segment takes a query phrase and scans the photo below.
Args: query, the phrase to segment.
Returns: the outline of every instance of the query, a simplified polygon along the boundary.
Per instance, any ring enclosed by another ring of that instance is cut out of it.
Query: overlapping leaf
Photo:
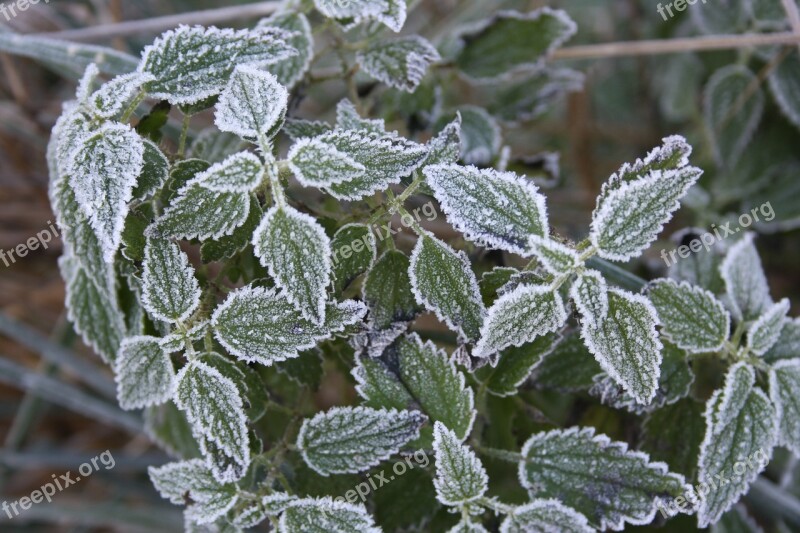
[[[357,61],[370,76],[392,87],[410,92],[416,90],[423,78],[430,64],[440,60],[440,56],[435,47],[422,37],[414,35],[394,40],[382,41],[371,45],[357,54]]]
[[[159,339],[152,337],[132,337],[124,340],[121,345],[118,357],[115,362],[115,377],[117,384],[117,394],[120,406],[127,410],[136,409],[160,404],[165,402],[171,398],[175,391],[176,385],[176,374],[169,356],[159,344]]]

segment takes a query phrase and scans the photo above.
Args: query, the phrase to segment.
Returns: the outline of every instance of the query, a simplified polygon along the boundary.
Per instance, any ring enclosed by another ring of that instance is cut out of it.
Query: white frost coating
[[[531,235],[529,238],[529,245],[531,253],[536,257],[542,267],[549,272],[556,275],[563,274],[571,272],[581,266],[580,256],[574,249],[564,244],[548,238],[537,235]]]
[[[399,32],[404,25],[407,15],[407,8],[405,0],[349,0],[345,1],[337,0],[314,0],[316,8],[326,17],[334,19],[352,19],[352,24],[347,26],[347,28],[367,20],[376,20],[382,23],[395,32]]]
[[[792,53],[785,57],[775,68],[770,71],[768,79],[770,89],[781,110],[789,121],[793,123],[796,127],[800,128],[800,84],[797,79],[796,73],[800,65],[797,54]]]
[[[662,345],[657,335],[658,316],[654,307],[645,297],[612,288],[608,291],[609,305],[609,313],[601,325],[593,325],[588,321],[583,321],[581,335],[587,347],[604,370],[640,404],[649,404],[656,394],[662,360]]]
[[[459,115],[461,119],[461,158],[467,165],[487,165],[500,150],[502,142],[502,131],[497,120],[484,109],[476,106],[464,106],[459,109]]]
[[[289,300],[296,305],[305,318],[321,325],[325,320],[326,288],[330,282],[332,268],[330,242],[324,230],[314,218],[287,206],[274,206],[267,213],[253,235],[254,252],[263,266],[268,268],[270,275]]]
[[[436,476],[434,482],[437,498],[442,504],[450,506],[459,506],[476,500],[484,495],[488,488],[488,477],[482,464],[474,452],[467,446],[462,444],[457,435],[440,422],[435,422],[434,427],[434,439],[433,446],[436,468]]]
[[[770,370],[769,379],[769,389],[770,397],[776,409],[779,422],[779,431],[777,444],[784,446],[791,450],[794,455],[800,455],[800,400],[797,393],[800,388],[800,359],[778,361]]]
[[[784,324],[784,320],[790,308],[790,303],[788,299],[784,299],[770,307],[750,328],[747,335],[747,348],[753,353],[759,356],[763,356],[779,339]]]
[[[203,338],[210,324],[208,320],[203,320],[194,324],[185,334],[176,330],[172,333],[159,339],[160,346],[168,353],[175,353],[184,350],[186,346],[186,341],[197,341]]]
[[[407,443],[418,438],[420,428],[427,418],[419,411],[403,411],[357,407],[334,407],[328,411],[317,413],[313,418],[304,420],[297,438],[297,447],[307,465],[322,476],[333,474],[356,473],[366,470],[395,454]]]
[[[593,327],[600,327],[608,314],[608,288],[605,278],[597,271],[589,269],[578,276],[570,290],[570,296],[573,300],[584,321],[588,322]]]
[[[188,182],[182,189],[197,185],[211,191],[229,193],[247,193],[255,189],[261,182],[264,177],[265,168],[260,159],[255,155],[249,152],[239,152],[228,157],[224,160],[211,166],[205,171],[198,174]]]
[[[86,101],[91,93],[94,84],[99,76],[100,72],[96,63],[91,63],[86,68],[81,78],[78,83],[76,90],[76,100],[81,103]]]
[[[241,65],[236,67],[228,84],[220,96],[215,113],[215,122],[220,130],[233,133],[243,138],[267,139],[272,131],[285,115],[288,103],[288,91],[278,80],[275,75],[250,65]]]
[[[153,222],[146,231],[146,235],[202,240],[215,240],[231,234],[246,222],[250,212],[250,202],[249,193],[223,192],[214,191],[197,184],[187,185],[179,190],[176,197],[162,215]]]
[[[145,84],[156,79],[150,73],[133,72],[118,76],[103,85],[89,97],[88,102],[92,109],[92,113],[101,118],[109,119],[121,113],[125,107],[130,103]]]
[[[567,314],[560,294],[549,286],[541,285],[520,285],[515,289],[498,298],[489,310],[481,330],[480,340],[475,347],[473,355],[477,357],[488,357],[510,346],[518,347],[534,340],[539,336],[559,329],[567,321]]]
[[[385,120],[379,119],[362,118],[353,104],[350,100],[345,98],[340,101],[337,105],[336,112],[336,128],[344,130],[364,130],[378,134],[386,134]]]
[[[489,533],[488,531],[480,522],[474,521],[470,518],[462,518],[462,520],[457,524],[447,531],[447,533]]]
[[[788,319],[783,320],[783,326],[777,341],[768,351],[763,357],[766,361],[771,362],[783,359],[791,359],[800,357],[800,318]]]
[[[399,39],[379,42],[367,48],[358,52],[356,58],[361,67],[372,77],[392,87],[408,92],[414,92],[421,82],[431,64],[439,61],[441,57],[435,47],[425,39],[417,35],[413,35]]]
[[[281,516],[278,528],[278,533],[306,533],[310,531],[332,533],[381,533],[381,528],[376,525],[364,506],[334,500],[331,496],[321,498],[308,498],[298,499],[291,502]]]
[[[117,389],[117,395],[120,407],[127,410],[162,404],[173,397],[177,383],[175,371],[169,356],[160,346],[158,338],[143,336],[125,338],[122,343],[116,360],[114,364]]]
[[[268,67],[267,70],[275,74],[282,84],[291,89],[301,80],[309,69],[314,55],[314,39],[309,21],[305,14],[291,11],[278,12],[269,18],[261,20],[256,28],[271,26],[294,32],[294,34],[287,42],[296,49],[298,54],[282,60]]]
[[[492,169],[479,169],[475,167],[450,164],[426,166],[423,170],[427,183],[433,190],[451,224],[469,240],[488,247],[501,249],[524,256],[530,255],[530,236],[548,233],[548,219],[545,198],[533,183],[511,172],[499,172]]]
[[[366,167],[335,147],[317,139],[303,138],[296,142],[291,148],[287,157],[290,169],[299,182],[305,187],[325,187],[360,178],[366,173]]]
[[[408,330],[409,322],[395,322],[384,328],[377,328],[373,322],[368,329],[358,333],[349,339],[349,343],[358,355],[364,354],[371,358],[377,358],[403,334]]]
[[[759,255],[753,243],[755,235],[748,232],[742,239],[732,246],[720,266],[720,274],[725,283],[728,300],[725,302],[731,306],[731,311],[737,320],[754,320],[761,316],[772,303],[766,278]]]
[[[127,125],[116,123],[106,123],[97,132],[83,140],[69,158],[71,162],[68,166],[70,185],[75,192],[75,197],[101,243],[105,261],[111,263],[119,247],[134,188],[144,165],[144,145],[141,137]]]
[[[501,524],[500,533],[523,533],[534,531],[545,533],[591,533],[596,530],[591,528],[585,516],[555,499],[536,499],[529,503],[515,508]]]
[[[431,139],[427,145],[428,155],[425,161],[425,165],[450,164],[454,164],[458,162],[461,153],[462,135],[461,126],[462,120],[459,112],[456,119],[448,124],[438,135]]]
[[[148,238],[145,249],[142,278],[142,304],[150,315],[160,320],[172,323],[182,322],[189,318],[199,306],[202,292],[188,257],[177,244],[166,240]]]

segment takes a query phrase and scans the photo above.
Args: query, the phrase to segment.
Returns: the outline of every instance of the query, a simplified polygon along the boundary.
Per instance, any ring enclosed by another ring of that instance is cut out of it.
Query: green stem
[[[131,117],[141,103],[145,99],[146,95],[146,91],[140,91],[131,103],[125,110],[122,115],[120,119],[120,123],[125,123],[129,121]]]
[[[177,157],[179,159],[184,159],[185,155],[186,148],[188,136],[189,126],[190,128],[191,115],[186,114],[183,118],[182,128],[180,137],[178,150]]]

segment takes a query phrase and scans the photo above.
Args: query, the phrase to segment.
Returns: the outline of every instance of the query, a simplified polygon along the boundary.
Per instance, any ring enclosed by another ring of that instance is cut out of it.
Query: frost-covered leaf
[[[464,106],[459,109],[458,116],[461,121],[461,158],[467,165],[488,165],[500,151],[502,140],[502,130],[497,122],[485,109],[474,106]]]
[[[626,443],[612,441],[604,435],[596,435],[593,428],[576,428],[557,430],[535,434],[524,445],[521,452],[524,459],[519,463],[519,476],[522,484],[535,498],[555,498],[586,517],[599,529],[621,530],[626,522],[632,524],[646,524],[652,521],[658,508],[683,493],[686,487],[682,476],[670,472],[664,463],[652,462],[647,454],[629,450]]]
[[[564,244],[546,237],[534,234],[529,237],[529,244],[530,252],[538,261],[543,268],[552,274],[556,275],[568,273],[579,267],[581,263],[579,254],[572,248]]]
[[[692,21],[703,33],[714,35],[725,34],[734,34],[745,30],[750,16],[750,0],[720,0],[715,6],[702,2],[694,9],[690,9]]]
[[[461,137],[462,133],[461,126],[462,121],[460,114],[454,121],[446,125],[435,137],[431,139],[427,145],[428,155],[425,161],[425,165],[453,164],[457,163],[461,155],[461,150],[462,142]]]
[[[89,99],[93,114],[101,118],[110,119],[121,113],[140,91],[145,83],[155,80],[152,75],[140,72],[134,72],[115,77],[92,94]]]
[[[478,357],[487,357],[510,346],[518,347],[535,340],[539,336],[558,330],[567,320],[567,314],[560,294],[549,286],[541,285],[520,285],[515,289],[501,296],[488,311],[487,316],[481,329],[480,340],[475,347],[473,354]]]
[[[333,277],[334,292],[339,293],[361,274],[370,270],[374,264],[377,254],[377,245],[374,233],[370,227],[364,224],[350,223],[340,228],[336,233],[331,241]]]
[[[393,323],[413,320],[420,309],[411,290],[411,282],[409,278],[410,260],[404,253],[396,250],[389,250],[382,255],[369,272],[364,283],[363,298],[370,308],[370,318],[377,328],[387,328]]]
[[[314,218],[287,205],[278,205],[269,210],[252,237],[255,254],[290,301],[295,304],[305,318],[321,325],[325,320],[326,288],[330,282],[331,270],[331,252],[330,241],[323,229]]]
[[[355,388],[361,398],[365,399],[365,405],[370,407],[403,410],[412,405],[414,398],[401,381],[398,375],[382,360],[365,356],[359,356],[356,360],[356,366],[352,369],[352,374],[357,384]]]
[[[784,299],[779,302],[774,304],[766,310],[762,316],[749,328],[747,335],[747,348],[753,353],[759,356],[763,356],[778,340],[784,325],[784,320],[790,308],[790,303],[788,299]]]
[[[577,32],[577,26],[564,11],[544,7],[527,13],[512,11],[502,11],[464,31],[458,36],[464,44],[456,60],[458,67],[470,77],[478,79],[490,79],[500,77],[522,69],[537,69],[541,67],[548,56]]]
[[[194,460],[171,463],[158,467],[148,467],[148,473],[151,481],[162,497],[177,505],[185,505],[187,494],[193,503],[186,509],[187,517],[199,524],[211,523],[229,511],[238,502],[238,493],[236,485],[232,483],[221,483],[216,480],[211,471],[199,458]]]
[[[473,521],[469,518],[462,518],[462,520],[457,524],[447,531],[447,533],[490,533],[480,522]]]
[[[764,354],[763,359],[770,363],[781,360],[786,359],[800,358],[800,318],[790,319],[786,318],[783,322],[783,326],[781,330],[776,343]]]
[[[467,339],[474,340],[479,337],[485,313],[476,277],[471,268],[470,262],[463,252],[457,252],[444,243],[429,234],[423,234],[419,238],[412,254],[409,269],[412,290],[417,302],[436,314],[451,329],[459,333]]]
[[[753,244],[754,234],[748,233],[739,241],[731,247],[728,253],[720,266],[720,272],[725,285],[727,296],[726,302],[735,318],[746,321],[755,320],[763,314],[772,304],[766,278],[758,252]]]
[[[329,132],[333,129],[327,122],[321,121],[316,121],[292,118],[287,118],[281,131],[289,136],[292,140],[296,141],[300,139],[307,138],[317,137]]]
[[[698,511],[698,525],[702,528],[718,520],[749,488],[750,484],[767,465],[778,436],[778,413],[764,392],[755,386],[755,370],[744,361],[730,368],[726,377],[724,388],[716,390],[706,405],[706,433],[702,444],[698,462],[699,470],[698,474],[700,503]]]
[[[253,234],[263,218],[263,213],[257,197],[253,193],[250,196],[250,211],[244,224],[236,229],[229,235],[216,240],[208,240],[204,242],[201,247],[201,258],[204,264],[216,261],[222,261],[232,258],[237,254],[245,249],[251,243]]]
[[[509,125],[515,125],[522,122],[534,120],[552,110],[556,105],[567,93],[578,92],[583,89],[585,77],[581,72],[566,68],[545,68],[530,73],[522,78],[500,86],[498,91],[492,85],[493,97],[488,109],[491,114]]]
[[[436,476],[434,483],[438,500],[445,505],[458,506],[471,502],[483,496],[488,488],[488,477],[481,462],[472,450],[467,445],[462,445],[462,441],[455,433],[440,422],[436,422],[434,426],[434,440],[433,447],[435,456]]]
[[[779,430],[777,444],[787,447],[796,455],[800,455],[800,399],[796,393],[800,388],[800,359],[791,359],[777,362],[771,369],[769,379],[769,387],[770,397],[777,410],[779,419]]]
[[[127,338],[122,342],[119,353],[115,362],[115,377],[117,384],[117,395],[120,407],[127,410],[136,409],[161,404],[170,399],[174,393],[176,386],[176,374],[168,353],[163,350],[157,338],[141,336]]]
[[[367,20],[375,20],[382,23],[395,32],[399,32],[405,23],[407,12],[406,2],[402,0],[314,0],[315,7],[326,17],[339,20],[354,25]]]
[[[645,405],[650,403],[657,391],[662,355],[662,345],[658,338],[656,327],[658,320],[657,312],[649,301],[642,296],[611,288],[608,292],[609,311],[607,316],[599,326],[583,320],[581,334],[587,346],[603,369],[639,403]]]
[[[489,392],[498,396],[512,396],[516,394],[519,387],[526,381],[533,371],[555,348],[562,338],[556,333],[549,333],[519,347],[512,347],[502,351],[499,360],[494,368],[485,366],[488,376],[484,381]]]
[[[710,531],[713,533],[764,533],[764,531],[747,513],[746,509],[743,504],[737,504],[729,511],[720,517],[720,520],[711,526]]]
[[[217,339],[229,352],[245,362],[256,362],[269,366],[276,362],[297,357],[300,351],[314,347],[320,341],[361,320],[366,312],[366,308],[358,302],[348,301],[327,305],[325,325],[319,326],[304,318],[291,302],[275,289],[248,286],[231,293],[227,300],[216,309],[212,318],[212,324]]]
[[[102,246],[105,260],[111,262],[120,244],[125,219],[129,210],[128,202],[132,199],[134,187],[144,165],[144,145],[142,140],[129,126],[116,123],[107,123],[96,132],[82,141],[74,154],[68,170],[70,183],[78,203],[89,220]]]
[[[164,34],[144,49],[138,71],[152,75],[157,79],[146,86],[151,97],[167,100],[172,104],[190,104],[198,102],[222,92],[237,65],[251,65],[257,67],[266,67],[299,53],[288,42],[293,34],[280,28],[264,27],[253,30],[237,30],[183,26]]]
[[[581,313],[582,319],[593,327],[600,327],[608,314],[609,305],[608,300],[608,287],[605,278],[597,271],[589,269],[579,275],[572,286],[570,292],[570,296],[575,303],[577,310]]]
[[[144,429],[149,438],[172,457],[183,459],[194,458],[200,456],[200,451],[192,432],[192,429],[183,412],[178,409],[172,400],[162,404],[144,409]]]
[[[374,78],[392,87],[409,92],[415,91],[424,77],[429,65],[441,59],[437,49],[429,42],[416,34],[398,39],[381,41],[377,42],[358,52],[357,61],[364,71]]]
[[[586,517],[555,499],[536,499],[529,503],[515,508],[501,524],[500,533],[524,533],[533,531],[575,533],[590,533],[595,530],[590,526]]]
[[[208,128],[198,133],[190,146],[188,153],[189,157],[211,163],[217,163],[234,154],[240,151],[244,145],[244,141],[237,136],[229,133],[219,131],[213,128]]]
[[[345,130],[365,131],[377,134],[386,134],[386,127],[384,119],[378,119],[362,118],[354,104],[348,99],[343,99],[337,104],[336,111],[336,129]]]
[[[729,65],[718,70],[711,76],[705,88],[704,101],[704,116],[717,164],[726,168],[733,168],[749,143],[762,117],[765,103],[765,97],[754,74],[743,65]]]
[[[278,531],[282,533],[351,533],[355,532],[366,533],[381,533],[381,529],[375,525],[374,521],[363,505],[357,505],[335,500],[330,497],[322,498],[305,498],[294,501],[281,515]]]
[[[270,65],[266,69],[277,77],[280,83],[290,89],[296,85],[304,76],[309,69],[314,52],[314,41],[312,31],[308,20],[305,14],[287,11],[277,13],[271,17],[260,22],[257,27],[262,27],[266,26],[279,28],[294,33],[286,42],[296,50],[297,54]]]
[[[202,293],[187,255],[174,243],[163,239],[149,238],[145,247],[145,258],[143,264],[143,282],[142,303],[150,315],[161,320],[174,323],[184,321],[192,315],[199,305]]]
[[[589,389],[593,384],[593,378],[603,371],[578,334],[572,333],[565,336],[564,340],[557,344],[552,352],[544,358],[542,362],[535,367],[531,376],[531,381],[539,388],[551,389],[564,392],[572,392]]]
[[[384,329],[376,329],[373,324],[368,325],[367,327],[349,339],[349,343],[353,347],[357,354],[365,354],[371,357],[376,358],[381,357],[386,350],[402,335],[407,331],[410,324],[409,322],[397,322],[389,325]]]
[[[681,348],[692,353],[706,353],[720,350],[728,338],[730,331],[730,315],[711,292],[684,282],[679,284],[672,280],[660,279],[649,284],[647,294],[657,313],[662,326],[662,332]]]
[[[236,67],[225,89],[220,96],[215,115],[215,122],[220,130],[232,133],[244,138],[266,141],[276,133],[275,127],[282,121],[287,109],[288,101],[288,92],[273,74],[251,65],[241,65]]]
[[[301,139],[292,148],[288,156],[289,164],[298,180],[303,185],[307,187],[323,187],[359,178],[365,175],[366,167],[335,147],[318,139]]]
[[[793,51],[771,70],[769,74],[769,86],[774,97],[779,106],[788,120],[793,123],[796,127],[800,128],[800,76],[797,71],[800,71],[800,56],[797,51]]]
[[[167,158],[154,142],[144,138],[143,167],[141,173],[137,180],[137,184],[132,193],[135,200],[143,200],[153,194],[162,187],[169,177],[170,169],[170,164]]]
[[[424,414],[414,411],[380,410],[364,407],[354,407],[342,408],[336,407],[304,421],[297,438],[297,446],[308,466],[321,475],[326,476],[332,474],[357,473],[376,465],[399,451],[402,446],[418,437],[420,428],[425,420]]]
[[[213,476],[221,482],[236,481],[242,477],[250,463],[250,448],[243,402],[236,384],[218,370],[199,360],[193,360],[182,368],[178,376],[178,384],[175,397],[176,405],[185,413],[197,436],[205,440],[206,445],[212,444],[216,452],[228,459],[223,466],[212,460],[212,454],[207,454],[206,463],[213,471]]]
[[[545,198],[532,183],[510,172],[500,172],[490,169],[481,170],[475,167],[466,167],[452,164],[427,166],[423,171],[428,183],[434,192],[449,220],[457,230],[465,234],[468,239],[492,248],[497,248],[522,255],[529,255],[530,235],[545,235],[548,231],[548,222]]]

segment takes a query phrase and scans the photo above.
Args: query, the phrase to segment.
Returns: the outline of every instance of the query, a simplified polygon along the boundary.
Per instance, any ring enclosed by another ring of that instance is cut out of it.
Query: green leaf
[[[762,356],[777,342],[784,326],[784,321],[790,308],[790,304],[789,299],[784,299],[768,308],[760,318],[754,323],[750,327],[747,334],[747,347],[751,353]]]
[[[143,200],[153,194],[162,187],[169,177],[170,171],[170,165],[169,161],[157,145],[148,139],[144,139],[143,167],[133,192],[133,198],[136,200]]]
[[[383,408],[401,410],[409,408],[415,400],[395,372],[390,369],[388,365],[379,359],[361,355],[357,357],[355,366],[351,372],[356,382],[356,391],[365,401],[365,405],[375,408]]]
[[[213,163],[217,163],[238,152],[242,149],[244,142],[238,136],[211,128],[202,131],[196,136],[192,142],[188,151],[190,157]]]
[[[104,119],[111,119],[121,113],[134,99],[141,90],[142,86],[154,79],[151,75],[139,72],[134,72],[118,76],[106,83],[88,98],[94,115]]]
[[[564,392],[571,392],[589,389],[593,384],[593,377],[602,372],[601,368],[581,339],[578,334],[569,334],[559,343],[549,355],[545,356],[542,362],[534,368],[531,379],[537,386]]]
[[[523,459],[519,465],[519,475],[522,485],[528,490],[533,498],[556,498],[585,516],[600,530],[608,529],[621,530],[626,522],[633,524],[647,524],[654,518],[657,508],[683,492],[685,488],[683,476],[669,472],[665,464],[651,461],[647,454],[629,450],[626,443],[612,441],[604,435],[595,435],[593,428],[574,428],[534,434],[522,448]]]
[[[324,373],[323,362],[323,357],[318,349],[311,349],[300,353],[299,357],[281,362],[281,363],[275,366],[278,371],[301,385],[307,386],[314,390],[318,389]]]
[[[675,403],[653,411],[646,416],[643,426],[642,440],[640,448],[649,453],[652,459],[662,461],[668,464],[671,471],[682,474],[690,480],[695,478],[697,471],[697,462],[700,446],[704,436],[705,428],[701,404],[689,398],[685,398]]]
[[[456,119],[460,121],[461,127],[461,158],[464,163],[471,165],[489,165],[500,152],[502,141],[502,131],[499,124],[485,109],[475,106],[463,106],[459,109]]]
[[[436,467],[436,477],[434,481],[437,499],[446,506],[460,506],[476,500],[484,495],[488,488],[488,477],[482,463],[469,447],[461,444],[462,440],[452,431],[439,421],[434,424],[434,441],[433,445]]]
[[[127,338],[122,342],[114,367],[117,386],[117,395],[120,407],[126,410],[136,409],[161,404],[172,398],[176,388],[176,374],[168,353],[160,346],[158,338],[141,336]]]
[[[339,20],[346,23],[348,27],[370,20],[375,20],[381,22],[395,32],[399,32],[405,23],[406,15],[406,2],[399,0],[351,0],[347,2],[342,2],[338,0],[314,0],[315,7],[326,17]]]
[[[237,254],[243,251],[251,242],[253,234],[263,218],[263,214],[260,203],[255,195],[250,194],[250,210],[247,219],[243,225],[235,229],[231,235],[225,236],[217,240],[208,240],[203,243],[201,247],[201,256],[203,263],[208,263],[216,261],[221,261],[232,258]]]
[[[211,471],[199,458],[193,460],[167,464],[159,467],[148,467],[148,473],[153,484],[160,494],[174,504],[179,505],[185,505],[187,494],[192,502],[187,509],[186,513],[187,519],[200,524],[211,523],[229,511],[238,501],[237,487],[232,483],[221,483],[216,480]]]
[[[351,533],[356,531],[366,533],[380,533],[381,529],[375,526],[373,519],[362,505],[355,505],[327,497],[322,498],[305,498],[293,501],[281,516],[278,531],[282,533]]]
[[[773,363],[780,360],[800,357],[800,318],[790,319],[786,318],[783,322],[783,326],[777,341],[764,355],[763,359],[768,362]]]
[[[202,294],[200,287],[188,258],[178,245],[170,241],[156,238],[149,238],[145,247],[145,254],[142,277],[143,281],[142,304],[150,315],[160,320],[172,323],[182,322],[188,319],[198,308]]]
[[[462,131],[461,126],[462,122],[461,115],[458,115],[454,121],[446,125],[435,137],[431,139],[427,145],[428,155],[425,161],[425,165],[452,164],[457,163],[461,156],[462,136]]]
[[[788,447],[795,455],[800,455],[800,399],[796,393],[800,388],[800,359],[781,360],[772,366],[769,377],[769,387],[770,397],[777,410],[779,419],[779,430],[777,444]]]
[[[250,198],[248,192],[220,192],[205,187],[200,183],[191,181],[179,190],[176,197],[165,211],[148,229],[147,233],[151,236],[155,236],[202,240],[217,239],[230,235],[247,221],[250,209]]]
[[[599,327],[606,318],[608,314],[609,305],[608,300],[608,287],[605,278],[596,270],[588,269],[581,273],[577,278],[571,288],[570,295],[582,317],[582,320],[594,327]]]
[[[412,468],[402,475],[397,477],[374,493],[373,497],[375,508],[374,514],[377,522],[385,531],[418,530],[426,524],[439,507],[436,498],[431,476],[422,468]],[[430,460],[426,454],[425,459],[421,466],[427,466]],[[419,455],[415,453],[413,457],[417,459]]]
[[[338,230],[331,241],[333,277],[333,287],[335,293],[340,293],[353,281],[360,275],[372,269],[377,256],[377,245],[374,233],[370,227],[364,224],[351,223],[343,226]]]
[[[703,353],[720,351],[730,335],[730,315],[711,292],[684,282],[679,284],[672,280],[660,279],[650,283],[646,293],[658,313],[663,333],[681,348],[691,353]]]
[[[511,11],[502,11],[461,33],[460,38],[463,43],[463,47],[456,59],[457,66],[470,77],[480,79],[491,79],[507,75],[520,70],[532,70],[540,68],[548,56],[577,32],[577,26],[564,11],[542,8],[526,13]]]
[[[514,509],[501,524],[500,533],[524,533],[532,531],[558,531],[568,533],[590,533],[595,530],[590,527],[586,517],[555,499],[538,499]]]
[[[709,5],[702,3],[696,6],[696,9],[690,9],[693,23],[704,33],[713,35],[726,34],[733,34],[745,30],[749,21],[750,11],[750,2],[743,0],[727,0],[725,4],[717,5]]]
[[[282,131],[293,140],[296,141],[300,139],[317,137],[329,132],[333,129],[327,122],[321,121],[316,121],[292,118],[287,118]]]
[[[259,22],[257,28],[266,26],[279,28],[291,32],[292,36],[287,39],[287,43],[296,50],[297,54],[270,65],[265,69],[277,77],[280,83],[290,89],[303,79],[310,67],[314,52],[314,39],[309,22],[305,14],[287,11],[277,13],[270,17]]]
[[[254,66],[242,65],[236,67],[231,78],[219,99],[215,114],[215,123],[220,130],[233,133],[243,138],[254,139],[258,142],[269,139],[277,133],[276,128],[283,120],[288,106],[288,93],[274,75]]]
[[[235,361],[227,357],[214,352],[208,352],[201,355],[197,360],[220,372],[221,375],[231,381],[237,388],[239,395],[242,399],[245,413],[250,421],[257,421],[266,412],[270,399],[260,375],[252,368],[240,361]]]
[[[378,464],[399,451],[401,447],[419,436],[419,429],[426,419],[421,413],[413,411],[380,410],[364,407],[354,407],[344,408],[336,407],[304,421],[297,438],[297,447],[308,466],[321,475],[352,473],[360,472]]]
[[[182,459],[188,459],[200,456],[200,451],[192,433],[192,429],[185,416],[175,405],[171,400],[160,405],[149,407],[144,412],[145,431],[152,441],[167,452],[170,456]]]
[[[452,330],[457,332],[465,339],[474,340],[479,337],[485,313],[476,278],[466,255],[462,252],[457,252],[431,235],[424,233],[419,238],[412,254],[409,269],[412,290],[417,302],[431,311]]]
[[[530,255],[530,235],[545,235],[548,231],[547,211],[544,197],[533,183],[510,172],[500,172],[489,169],[481,170],[475,167],[465,167],[451,164],[426,166],[423,172],[447,216],[450,223],[468,239],[484,246],[500,249],[525,256]]]
[[[341,130],[346,130],[365,131],[381,135],[386,135],[386,130],[385,121],[381,119],[362,118],[354,104],[350,100],[345,98],[338,103],[336,109],[336,129]]]
[[[412,321],[420,309],[410,288],[411,284],[409,273],[410,262],[408,257],[402,252],[395,250],[389,250],[382,255],[369,272],[364,283],[363,298],[370,308],[370,320],[379,329],[389,328],[393,323]]]
[[[512,347],[502,351],[496,366],[487,371],[490,375],[484,382],[489,392],[498,396],[512,396],[517,394],[518,388],[526,381],[537,366],[554,350],[561,340],[560,335],[553,333],[548,333],[518,347]]]
[[[722,516],[719,521],[711,526],[712,533],[763,533],[764,530],[748,515],[746,509],[743,504],[737,504],[729,511]]]
[[[498,291],[510,282],[513,276],[520,274],[517,269],[509,267],[496,267],[489,271],[483,273],[480,280],[480,290],[483,302],[487,307],[492,305],[498,295]]]
[[[566,68],[546,68],[531,72],[522,78],[500,86],[497,90],[493,91],[491,102],[488,109],[491,114],[509,125],[515,125],[528,121],[535,120],[555,108],[557,102],[562,99],[566,93],[578,92],[583,90],[585,77],[581,72]]]
[[[769,86],[774,97],[784,115],[791,123],[800,129],[800,76],[798,76],[798,69],[800,69],[800,55],[795,51],[793,51],[775,66],[769,73]],[[781,21],[785,15],[781,13]]]
[[[430,64],[439,61],[441,57],[435,47],[425,39],[417,35],[413,35],[399,39],[378,41],[359,51],[356,57],[358,63],[364,71],[372,77],[392,87],[409,92],[414,92],[421,82]]]
[[[556,275],[565,274],[571,272],[582,265],[579,254],[574,249],[566,245],[551,239],[534,234],[529,237],[529,248],[531,253],[538,261],[541,266],[550,273]]]
[[[727,303],[734,317],[739,321],[757,320],[772,304],[766,278],[758,252],[754,245],[754,234],[748,233],[730,248],[720,267],[720,271],[727,294]]]
[[[330,240],[315,218],[300,212],[287,205],[277,205],[268,211],[253,236],[253,243],[255,254],[263,265],[268,268],[270,275],[288,299],[292,302],[305,318],[319,325],[324,324],[327,295],[326,288],[330,282],[331,270],[331,247]]]

